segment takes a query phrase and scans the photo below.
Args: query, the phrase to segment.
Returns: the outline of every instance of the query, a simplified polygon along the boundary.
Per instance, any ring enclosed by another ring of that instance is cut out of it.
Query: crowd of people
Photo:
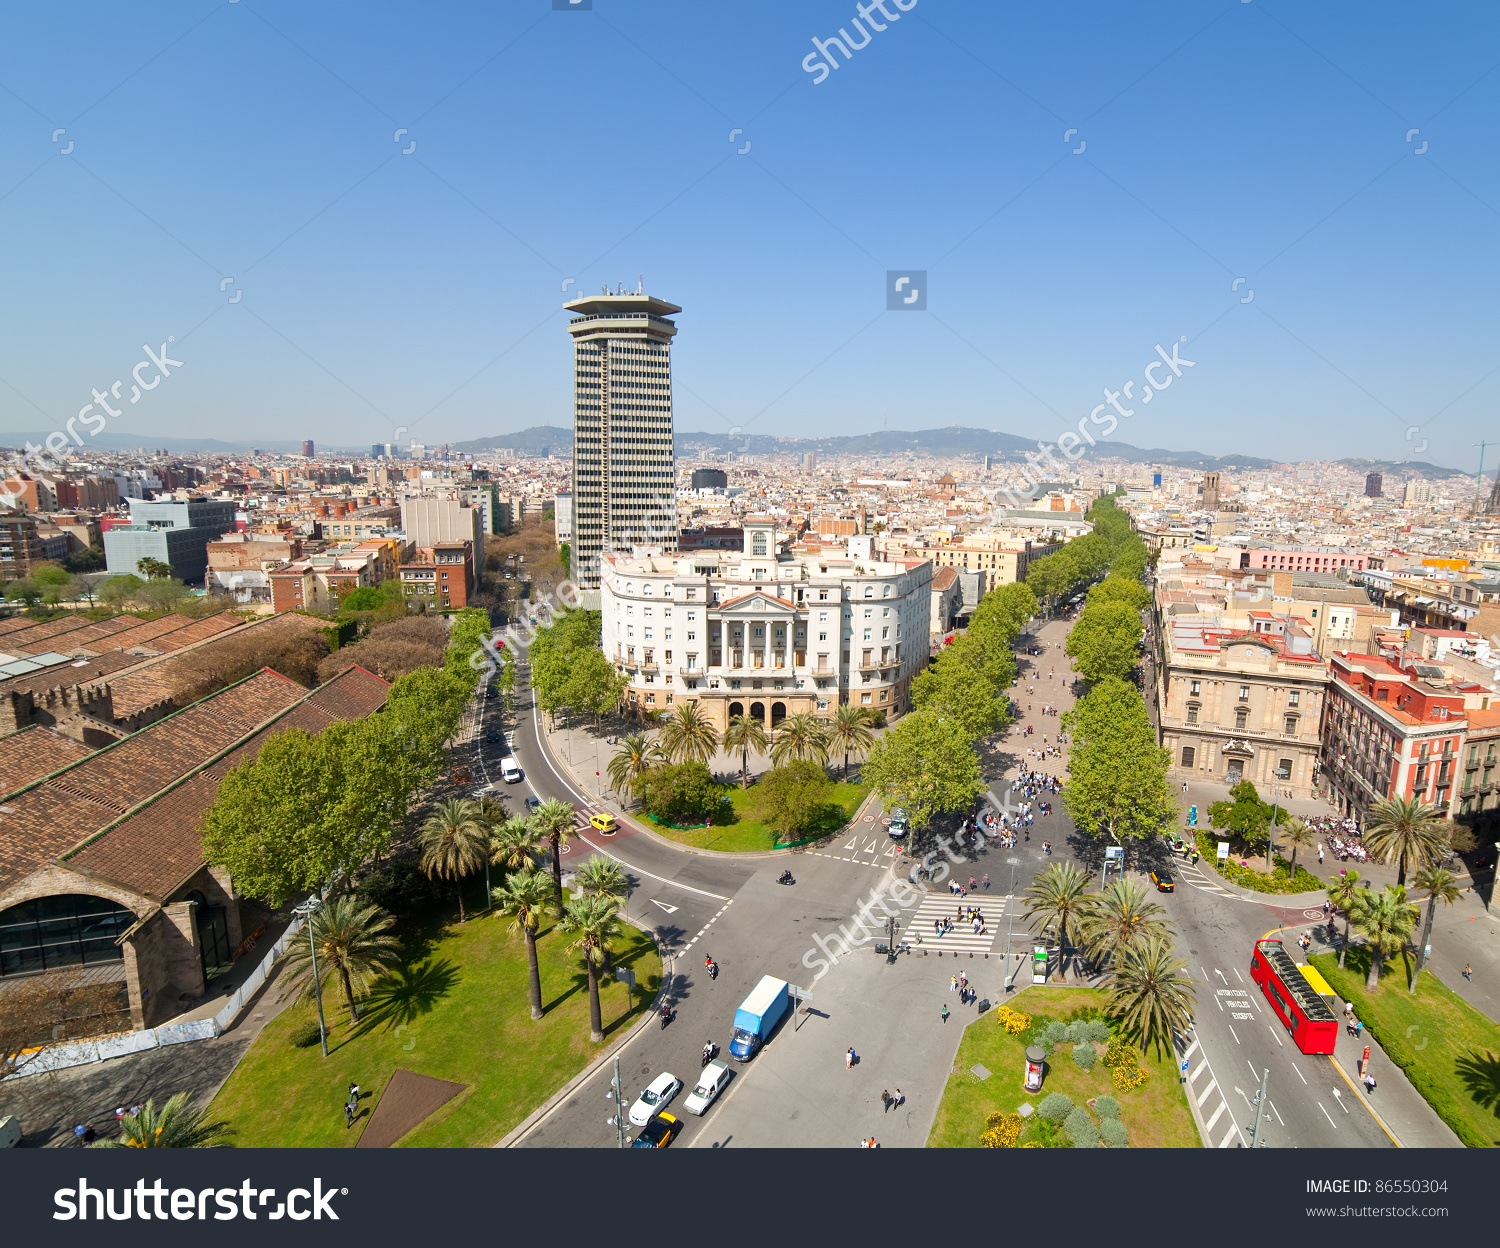
[[[1310,817],[1305,821],[1322,839],[1329,853],[1341,861],[1356,860],[1364,863],[1369,857],[1354,819],[1332,815]],[[1318,860],[1322,861],[1323,849],[1320,845]]]

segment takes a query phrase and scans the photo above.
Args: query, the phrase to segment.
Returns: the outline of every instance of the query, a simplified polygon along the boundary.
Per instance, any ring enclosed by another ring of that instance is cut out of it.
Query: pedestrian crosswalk
[[[1184,862],[1177,871],[1189,886],[1214,895],[1234,899],[1241,899],[1238,894],[1233,893],[1206,875],[1197,866]]]
[[[944,887],[933,889],[924,895],[909,914],[904,914],[901,940],[925,951],[940,952],[989,953],[1002,929],[1010,897],[978,891],[961,900]],[[970,920],[959,917],[959,905],[979,907],[986,927],[982,933],[975,934]],[[934,924],[951,919],[955,926],[940,934]]]

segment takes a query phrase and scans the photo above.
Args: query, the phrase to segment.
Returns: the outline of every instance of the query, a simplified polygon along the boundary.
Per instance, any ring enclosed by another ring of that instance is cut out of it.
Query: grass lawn
[[[402,925],[410,956],[402,972],[365,1003],[366,1017],[352,1029],[337,989],[323,998],[331,1029],[329,1058],[322,1058],[317,1042],[298,1048],[290,1039],[317,1018],[312,1004],[292,1006],[264,1029],[212,1103],[211,1112],[236,1127],[239,1147],[353,1147],[397,1066],[469,1086],[399,1142],[410,1147],[483,1147],[493,1145],[581,1069],[605,1046],[589,1044],[588,991],[582,963],[552,926],[544,929],[538,945],[545,1018],[534,1023],[530,1017],[526,953],[521,936],[508,933],[509,921],[481,915],[460,926],[448,912]],[[648,937],[630,927],[614,952],[613,964],[633,967],[637,978],[634,1010],[626,1017],[626,985],[601,978],[601,1000],[606,1042],[618,1037],[651,1003],[661,983],[661,960]],[[351,1079],[361,1086],[363,1113],[352,1130],[344,1129],[342,1106]]]
[[[1439,1115],[1470,1148],[1500,1146],[1500,1026],[1477,1011],[1425,969],[1419,977],[1415,994],[1410,992],[1411,955],[1391,959],[1375,993],[1364,989],[1369,965],[1364,948],[1351,945],[1344,970],[1339,970],[1336,954],[1314,955],[1310,960],[1340,996],[1354,1003],[1356,1012],[1385,1051]]]
[[[1115,1092],[1110,1071],[1099,1061],[1087,1073],[1072,1060],[1070,1044],[1058,1044],[1045,1064],[1042,1092],[1028,1095],[1023,1089],[1026,1035],[1008,1035],[993,1010],[975,1020],[966,1029],[928,1141],[928,1147],[979,1147],[988,1115],[997,1112],[1012,1114],[1026,1101],[1037,1105],[1048,1093],[1063,1092],[1079,1106],[1098,1095],[1113,1095],[1121,1104],[1121,1118],[1133,1148],[1196,1147],[1202,1146],[1180,1083],[1173,1053],[1137,1055],[1148,1076],[1144,1083],[1128,1092]],[[1066,1021],[1077,1012],[1102,1008],[1109,994],[1099,989],[1036,986],[1011,996],[1007,1003],[1016,1011],[1031,1015],[1034,1028],[1038,1019]],[[1037,1118],[1031,1117],[1020,1143],[1038,1138]],[[990,1070],[991,1077],[981,1082],[970,1071],[978,1063]]]
[[[777,847],[776,834],[758,818],[755,786],[743,791],[737,785],[727,790],[734,812],[734,821],[723,826],[687,828],[676,828],[654,823],[640,815],[646,825],[664,836],[687,846],[730,852],[765,852]],[[869,792],[868,785],[841,782],[834,785],[827,815],[812,828],[799,834],[795,840],[807,840],[838,831],[852,819]]]

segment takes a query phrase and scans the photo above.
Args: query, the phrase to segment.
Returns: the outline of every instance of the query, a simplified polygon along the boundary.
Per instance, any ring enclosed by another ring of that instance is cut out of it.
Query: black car
[[[1150,873],[1150,879],[1160,892],[1175,892],[1175,881],[1168,871],[1163,868],[1155,868]]]
[[[669,1146],[680,1129],[681,1124],[672,1114],[661,1112],[651,1119],[632,1143],[630,1148],[665,1148]]]
[[[498,741],[501,739],[498,731],[494,729],[488,729],[486,735],[486,740],[493,743]]]

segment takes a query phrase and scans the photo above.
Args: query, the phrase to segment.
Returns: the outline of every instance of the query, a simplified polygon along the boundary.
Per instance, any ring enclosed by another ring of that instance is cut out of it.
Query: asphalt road
[[[1295,961],[1305,960],[1293,943],[1298,934],[1314,924],[1299,908],[1287,910],[1204,891],[1176,869],[1177,891],[1155,896],[1178,928],[1178,953],[1189,960],[1189,973],[1199,982],[1195,1034],[1200,1047],[1189,1060],[1208,1069],[1193,1073],[1193,1093],[1205,1123],[1218,1114],[1208,1132],[1214,1145],[1235,1130],[1230,1146],[1246,1145],[1254,1114],[1249,1103],[1258,1090],[1262,1070],[1268,1069],[1269,1122],[1264,1128],[1267,1147],[1394,1148],[1393,1143],[1326,1056],[1301,1054],[1252,979],[1249,967],[1256,940],[1287,926],[1284,936]]]
[[[729,1102],[742,1128],[748,1107],[738,1091],[756,1064],[742,1067],[720,1052],[735,1073],[719,1101],[701,1120],[681,1112],[681,1101],[696,1079],[701,1047],[708,1040],[726,1050],[734,1009],[765,973],[811,987],[817,959],[812,937],[850,922],[859,903],[889,875],[890,862],[876,821],[868,831],[799,855],[714,857],[683,852],[639,833],[575,837],[563,869],[596,852],[610,854],[626,868],[632,884],[628,915],[654,932],[664,952],[675,1019],[666,1029],[649,1024],[621,1049],[621,1073],[630,1099],[664,1069],[686,1085],[671,1109],[685,1124],[675,1145],[722,1143],[713,1118]],[[1192,1089],[1214,1144],[1243,1146],[1262,1067],[1270,1070],[1267,1142],[1270,1147],[1393,1147],[1391,1140],[1326,1058],[1300,1054],[1250,979],[1248,967],[1255,939],[1290,921],[1300,929],[1308,919],[1196,889],[1179,876],[1178,892],[1156,895],[1178,928],[1180,949],[1200,985]],[[1058,801],[1056,814],[1032,827],[1031,840],[1010,851],[997,846],[963,852],[966,862],[954,875],[990,873],[994,911],[1005,894],[1023,895],[1037,871],[1054,862],[1072,860],[1097,873],[1101,847],[1077,837]],[[607,1066],[577,1089],[519,1142],[526,1147],[608,1147],[615,1143]],[[523,678],[516,692],[515,753],[525,774],[516,796],[559,797],[580,807],[593,804],[551,759],[541,740],[538,716]],[[1032,940],[1016,902],[1000,921],[987,975],[1009,974]],[[772,1044],[808,1044],[806,1024],[800,1033],[783,1025]],[[716,982],[703,972],[703,954],[712,954],[721,968]],[[777,886],[775,879],[788,864],[798,879],[794,887]],[[795,1145],[797,1127],[789,1110],[784,1140]],[[929,830],[929,835],[952,833],[954,820]],[[923,929],[905,915],[908,939]],[[1050,859],[1039,851],[1043,838],[1056,847]],[[993,794],[1002,798],[1008,784],[996,783]],[[1003,962],[1009,929],[1012,959]],[[815,988],[813,1023],[820,1004]]]

